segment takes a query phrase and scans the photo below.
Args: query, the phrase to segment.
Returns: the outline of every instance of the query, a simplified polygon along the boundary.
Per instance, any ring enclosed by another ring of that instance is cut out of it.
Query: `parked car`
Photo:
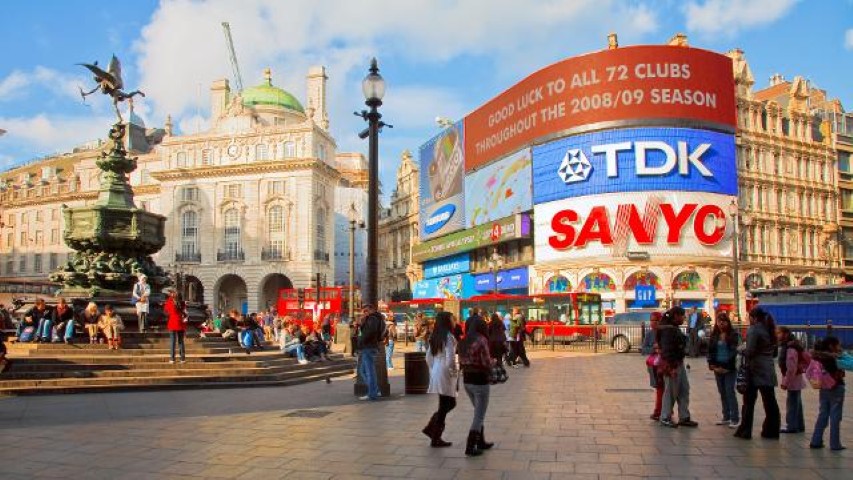
[[[630,312],[617,313],[607,321],[606,339],[609,345],[615,350],[620,353],[627,353],[633,348],[640,348],[644,333],[648,328],[650,321],[651,313],[656,310],[635,310]]]

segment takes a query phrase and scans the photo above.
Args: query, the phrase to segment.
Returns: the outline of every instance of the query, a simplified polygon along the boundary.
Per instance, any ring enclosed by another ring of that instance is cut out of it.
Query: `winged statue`
[[[124,85],[121,73],[121,63],[117,57],[113,55],[107,67],[106,71],[99,67],[97,60],[92,64],[88,64],[84,63],[78,64],[86,68],[94,74],[94,79],[97,84],[94,88],[87,92],[80,88],[80,93],[84,100],[88,96],[100,90],[104,94],[112,98],[114,108],[120,123],[123,122],[122,116],[119,109],[118,104],[123,101],[128,100],[137,95],[146,96],[143,92],[139,90],[128,92],[123,91]]]

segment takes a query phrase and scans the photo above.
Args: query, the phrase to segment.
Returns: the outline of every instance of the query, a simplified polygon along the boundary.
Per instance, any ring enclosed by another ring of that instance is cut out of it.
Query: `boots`
[[[493,447],[495,443],[490,443],[485,441],[484,434],[484,429],[485,428],[481,427],[478,437],[477,442],[477,448],[481,450],[487,450]]]
[[[422,429],[422,433],[431,439],[434,437],[434,433],[437,421],[438,414],[436,412],[430,419],[427,425]]]
[[[483,451],[479,449],[478,444],[479,436],[479,432],[472,430],[470,430],[466,442],[466,448],[464,452],[466,456],[477,456],[482,455]]]
[[[436,448],[441,448],[448,447],[452,446],[452,442],[448,442],[441,439],[442,435],[445,428],[445,424],[436,422],[434,425],[432,432],[433,434],[431,438],[431,447]]]

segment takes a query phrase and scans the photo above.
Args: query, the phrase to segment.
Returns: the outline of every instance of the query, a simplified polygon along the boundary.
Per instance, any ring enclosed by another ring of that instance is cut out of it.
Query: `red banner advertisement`
[[[633,46],[599,52],[566,59],[535,72],[473,112],[464,119],[465,141],[465,170],[469,171],[516,151],[544,137],[549,138],[563,131],[594,123],[648,119],[685,120],[734,131],[736,124],[735,91],[731,59],[725,55],[694,48],[674,46]]]

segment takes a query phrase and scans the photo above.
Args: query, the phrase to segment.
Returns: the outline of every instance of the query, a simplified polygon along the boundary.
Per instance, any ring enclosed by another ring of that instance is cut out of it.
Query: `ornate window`
[[[201,160],[201,164],[206,166],[211,165],[212,165],[212,150],[208,149],[204,149],[203,151],[202,149]]]
[[[231,198],[235,199],[238,198],[242,198],[242,185],[238,184],[229,184],[224,186],[224,196],[227,198]]]
[[[269,160],[269,155],[268,148],[266,144],[258,144],[255,148],[255,161],[265,161]]]
[[[269,252],[277,258],[281,258],[284,254],[284,250],[286,230],[285,224],[284,209],[281,205],[275,205],[270,207],[267,213],[268,236],[269,246]]]
[[[181,190],[181,201],[198,201],[199,197],[199,191],[197,187],[182,187]]]
[[[232,208],[224,212],[224,252],[227,258],[239,258],[241,247],[241,221],[239,212],[236,208]]]
[[[183,258],[188,259],[195,257],[198,251],[198,230],[199,224],[198,213],[193,210],[187,210],[181,214],[181,254]]]
[[[296,157],[296,146],[295,142],[289,141],[284,143],[284,157],[287,158],[292,158]]]
[[[187,157],[186,152],[178,152],[176,155],[176,166],[179,168],[183,168],[187,166]]]
[[[325,253],[326,249],[326,212],[324,208],[319,208],[316,213],[316,239],[317,251]]]
[[[268,196],[284,195],[285,191],[285,181],[281,180],[276,180],[268,183]]]

